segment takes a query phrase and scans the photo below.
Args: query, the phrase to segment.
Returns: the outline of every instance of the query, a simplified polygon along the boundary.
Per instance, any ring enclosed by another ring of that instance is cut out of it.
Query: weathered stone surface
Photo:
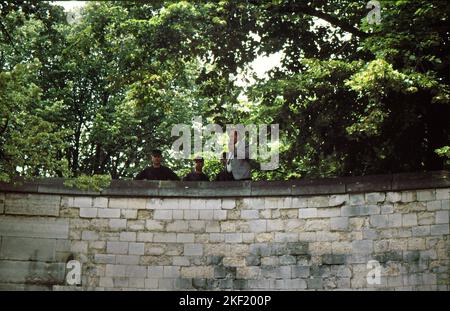
[[[341,216],[356,216],[369,215],[380,214],[380,207],[376,205],[355,205],[353,206],[343,206],[341,209]]]
[[[69,226],[69,221],[65,219],[47,218],[18,217],[9,216],[0,216],[0,236],[30,237],[41,238],[68,238]]]
[[[21,194],[10,193],[6,195],[4,201],[4,214],[21,215],[51,216],[59,216],[59,207],[61,200],[60,196],[50,195],[28,194],[27,195]]]
[[[38,262],[20,261],[0,260],[0,281],[3,283],[14,283],[25,284],[45,285],[47,286],[52,285],[63,284],[65,277],[65,263],[50,263]]]
[[[31,261],[55,261],[55,254],[56,240],[54,239],[31,238],[15,237],[3,237],[2,239],[0,251],[0,259],[20,260]]]
[[[414,290],[440,287],[448,290],[449,188],[411,187],[428,179],[403,179],[397,176],[384,178],[345,178],[315,183],[293,181],[278,183],[289,185],[286,194],[262,191],[270,183],[263,183],[264,187],[254,188],[249,181],[238,185],[246,187],[245,195],[229,195],[237,189],[227,189],[227,196],[220,196],[222,185],[148,182],[157,195],[161,189],[161,196],[148,197],[147,193],[138,197],[133,196],[141,191],[145,193],[144,187],[120,193],[114,180],[113,190],[104,193],[70,193],[68,189],[59,200],[59,195],[47,193],[59,202],[54,205],[61,209],[58,215],[1,215],[6,194],[0,192],[0,263],[11,262],[10,268],[25,271],[20,265],[43,261],[65,263],[70,257],[83,262],[82,289],[241,290],[244,289],[266,289],[302,290],[302,289],[373,289],[366,284],[368,260],[378,260],[382,266],[383,283],[372,288],[392,290],[410,288]],[[55,281],[38,278],[38,272],[30,278],[24,273],[13,281],[10,273],[0,272],[0,286],[24,286],[36,276],[35,285]],[[16,192],[15,195],[29,195],[27,192]]]

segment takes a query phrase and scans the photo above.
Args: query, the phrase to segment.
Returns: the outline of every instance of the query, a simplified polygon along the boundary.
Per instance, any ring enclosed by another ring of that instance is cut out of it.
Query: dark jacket
[[[148,167],[146,168],[136,176],[135,180],[179,180],[179,178],[170,168],[163,166],[158,167],[160,168],[156,168],[152,167]]]
[[[209,181],[209,177],[206,174],[202,173],[199,174],[194,171],[186,175],[183,179],[183,181]]]
[[[226,168],[223,170],[217,175],[215,180],[218,181],[233,181],[234,179],[233,174],[229,172],[227,172]]]

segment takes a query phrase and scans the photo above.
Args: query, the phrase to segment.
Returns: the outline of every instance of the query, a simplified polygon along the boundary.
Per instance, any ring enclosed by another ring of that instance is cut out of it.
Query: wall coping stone
[[[51,194],[78,196],[108,196],[131,197],[200,197],[204,198],[278,196],[300,196],[371,192],[400,191],[419,189],[440,188],[450,187],[450,171],[438,171],[381,175],[374,175],[351,177],[305,179],[282,181],[243,181],[221,182],[199,182],[112,180],[111,185],[107,188],[99,192],[82,190],[64,186],[64,178],[41,178],[25,181],[19,177],[10,183],[0,183],[0,192],[9,192]]]

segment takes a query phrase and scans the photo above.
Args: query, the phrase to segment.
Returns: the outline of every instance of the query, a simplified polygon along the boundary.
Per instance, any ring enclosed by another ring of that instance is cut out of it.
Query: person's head
[[[203,167],[204,163],[204,159],[202,157],[198,157],[194,159],[195,171],[200,173],[201,172],[202,172]]]
[[[155,167],[159,167],[161,166],[162,154],[161,150],[157,149],[153,149],[151,153],[152,166]]]

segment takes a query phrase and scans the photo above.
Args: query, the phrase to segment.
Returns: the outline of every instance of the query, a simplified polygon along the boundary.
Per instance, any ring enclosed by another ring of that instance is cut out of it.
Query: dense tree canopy
[[[444,169],[449,167],[450,149],[449,33],[448,20],[450,5],[447,1],[381,1],[381,23],[368,24],[366,1],[335,0],[260,0],[188,1],[162,0],[158,1],[111,1],[89,2],[81,9],[79,18],[72,21],[60,6],[40,1],[0,1],[0,181],[15,176],[52,176],[109,175],[113,178],[130,178],[148,164],[147,153],[156,146],[168,150],[175,138],[170,136],[172,125],[182,123],[190,124],[195,116],[201,116],[204,123],[280,124],[280,167],[273,171],[254,171],[255,179],[280,179],[371,174]],[[262,76],[252,75],[251,64],[263,55],[281,54],[280,63]],[[173,160],[168,152],[166,162],[181,174],[189,168],[189,161]],[[218,162],[207,161],[206,169],[211,174],[217,172]]]

